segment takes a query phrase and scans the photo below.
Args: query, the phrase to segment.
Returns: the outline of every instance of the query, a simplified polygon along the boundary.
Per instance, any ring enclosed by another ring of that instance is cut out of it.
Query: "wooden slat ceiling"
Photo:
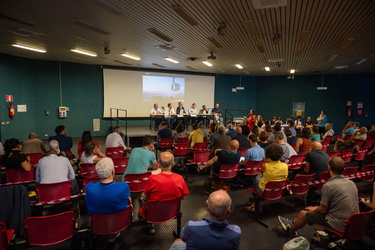
[[[375,73],[375,1],[363,0],[286,0],[286,6],[271,8],[255,9],[253,1],[264,3],[268,0],[137,0],[36,0],[16,0],[10,1],[0,0],[0,53],[38,59],[92,64],[201,72],[249,75],[289,75],[290,69],[295,69],[297,74]],[[15,43],[47,49],[47,53],[42,54],[11,47]],[[71,52],[75,48],[97,53],[97,57],[93,58]],[[209,56],[211,51],[217,59],[209,61],[215,66],[209,68],[201,62]],[[125,52],[142,58],[137,61],[121,56]],[[222,25],[226,30],[226,35],[218,35],[218,29]],[[163,57],[170,57],[179,61],[178,65],[167,61]],[[275,34],[280,34],[280,44],[273,43]],[[111,50],[111,54],[104,54],[104,48],[107,44]],[[191,18],[189,22],[183,19],[183,14]],[[336,66],[348,66],[341,70],[335,69]],[[263,69],[267,66],[272,69],[269,73]],[[171,50],[163,50],[157,46],[175,49]],[[237,63],[243,66],[242,70],[235,67]],[[363,59],[368,60],[360,64],[355,63]],[[277,68],[277,62],[281,62],[281,66]]]

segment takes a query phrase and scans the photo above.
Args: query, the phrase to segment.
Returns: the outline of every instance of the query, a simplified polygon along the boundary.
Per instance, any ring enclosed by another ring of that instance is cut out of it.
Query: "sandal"
[[[245,206],[245,209],[250,212],[254,213],[255,211],[255,204],[253,204],[249,206]]]

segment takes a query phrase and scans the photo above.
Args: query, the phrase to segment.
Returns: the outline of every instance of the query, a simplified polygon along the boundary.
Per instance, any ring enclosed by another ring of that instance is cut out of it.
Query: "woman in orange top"
[[[305,128],[307,127],[303,128],[301,133],[300,138],[297,139],[296,146],[296,152],[299,153],[306,153],[310,151],[311,151],[312,143],[311,139],[310,138],[311,132],[310,128]]]

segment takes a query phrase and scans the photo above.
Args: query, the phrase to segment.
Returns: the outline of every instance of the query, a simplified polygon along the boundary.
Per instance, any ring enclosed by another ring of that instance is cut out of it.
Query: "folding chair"
[[[95,169],[96,163],[90,164],[86,163],[82,163],[79,165],[80,173],[81,177],[85,178],[86,177],[96,177],[98,176],[96,171]]]
[[[114,164],[115,170],[115,174],[123,174],[125,172],[128,165],[129,157],[123,157],[119,158],[114,158],[112,159]]]
[[[73,211],[66,212],[54,215],[38,217],[29,217],[25,219],[25,226],[27,237],[27,243],[30,245],[47,246],[59,243],[64,241],[74,236],[74,230],[75,216]]]
[[[138,209],[142,220],[147,223],[162,223],[177,218],[177,234],[174,230],[173,234],[175,238],[179,238],[181,227],[181,221],[182,213],[180,212],[181,200],[179,197],[179,199],[169,200],[171,201],[155,202],[157,201],[151,202],[146,202],[145,206]]]
[[[6,224],[2,222],[0,222],[0,250],[5,250],[10,243],[14,233],[14,229],[6,229]]]
[[[35,182],[35,168],[33,168],[29,171],[26,171],[22,168],[12,169],[14,168],[6,168],[5,170],[7,183],[11,183],[13,184],[27,182]]]
[[[355,167],[346,167],[343,172],[342,174],[346,177],[352,180],[352,181],[356,178],[356,174],[358,170],[359,166]]]
[[[90,226],[92,234],[101,235],[110,235],[121,231],[130,226],[132,222],[132,216],[133,208],[130,204],[127,208],[119,212],[110,214],[91,214],[91,224]]]
[[[252,192],[255,199],[255,217],[250,214],[248,215],[251,217],[261,224],[267,228],[270,227],[263,222],[259,220],[260,216],[260,204],[261,200],[276,200],[282,197],[286,184],[287,180],[283,180],[281,181],[269,181],[266,185],[263,194],[258,193],[255,188],[251,188],[247,189]],[[249,198],[249,199],[251,203],[251,198]]]
[[[84,178],[82,182],[83,186],[83,192],[86,193],[86,187],[88,183],[92,182],[96,182],[100,181],[100,178],[98,177],[87,177],[85,178]]]
[[[105,154],[108,158],[109,157],[113,159],[115,158],[119,158],[123,157],[124,152],[124,148],[122,147],[110,147],[105,149]]]
[[[294,155],[290,157],[288,167],[289,170],[294,170],[299,169],[303,166],[305,159],[305,155]]]
[[[42,158],[43,154],[41,153],[32,153],[30,154],[25,154],[26,157],[30,157],[30,164],[33,166],[37,165],[40,159]]]
[[[143,173],[138,173],[130,174],[126,174],[124,180],[127,184],[128,183],[130,191],[133,192],[143,192],[146,184],[150,175],[151,175],[151,172],[147,172]]]
[[[364,174],[362,175],[361,175],[360,179],[363,181],[373,181],[375,176],[375,165],[373,164],[369,164],[371,165],[366,165],[362,173]]]
[[[70,196],[72,195],[71,189],[72,185],[70,181],[66,181],[64,182],[45,184],[37,184],[36,187],[37,198],[39,203],[54,201],[54,203],[60,203],[67,200],[70,200]]]

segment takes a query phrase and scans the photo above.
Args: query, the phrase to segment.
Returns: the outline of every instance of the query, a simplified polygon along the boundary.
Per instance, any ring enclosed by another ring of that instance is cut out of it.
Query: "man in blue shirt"
[[[65,136],[67,135],[67,131],[64,125],[60,125],[55,128],[55,130],[56,136],[53,136],[49,137],[49,141],[55,140],[58,141],[61,152],[64,155],[70,159],[72,159],[76,157],[71,153],[71,149],[73,145],[73,142],[71,137]]]
[[[227,192],[220,190],[211,193],[206,203],[208,208],[208,217],[202,219],[202,221],[189,221],[181,231],[181,239],[177,239],[172,245],[170,249],[174,250],[179,249],[238,249],[240,244],[241,230],[238,226],[229,224],[226,218],[231,212],[230,208],[231,206],[231,199]]]
[[[211,114],[214,114],[217,121],[217,122],[221,122],[222,124],[223,120],[223,119],[221,111],[219,107],[219,104],[215,104],[215,107],[211,110]]]
[[[265,155],[264,149],[259,146],[261,145],[258,145],[257,140],[258,139],[256,135],[253,134],[249,136],[249,139],[251,146],[252,147],[247,150],[245,159],[243,163],[241,164],[245,165],[248,160],[253,161],[261,161],[264,159]]]
[[[342,138],[343,138],[347,135],[353,135],[355,129],[354,128],[354,123],[351,121],[349,121],[346,125],[342,131]]]

